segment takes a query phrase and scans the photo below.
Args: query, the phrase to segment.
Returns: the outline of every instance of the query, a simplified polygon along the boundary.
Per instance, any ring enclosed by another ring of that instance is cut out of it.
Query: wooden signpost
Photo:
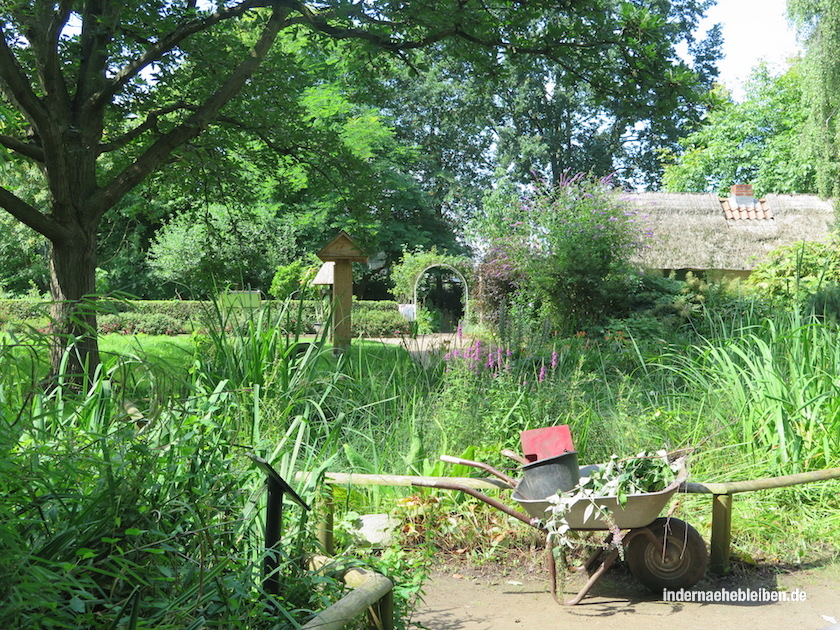
[[[352,277],[352,262],[367,262],[369,256],[363,252],[346,232],[342,231],[316,254],[324,262],[334,262],[332,293],[332,339],[334,347],[342,351],[349,347],[352,338],[351,325],[352,295],[353,282]]]

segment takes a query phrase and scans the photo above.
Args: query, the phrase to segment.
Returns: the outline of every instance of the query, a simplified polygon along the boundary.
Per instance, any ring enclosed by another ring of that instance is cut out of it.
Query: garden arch
[[[469,314],[468,310],[469,306],[469,290],[467,280],[464,274],[451,264],[445,263],[433,263],[424,267],[415,277],[413,287],[413,304],[416,312],[418,302],[417,297],[417,293],[420,281],[425,273],[431,269],[438,267],[445,268],[453,272],[461,281],[463,285],[463,296],[464,312],[463,321],[467,323]]]

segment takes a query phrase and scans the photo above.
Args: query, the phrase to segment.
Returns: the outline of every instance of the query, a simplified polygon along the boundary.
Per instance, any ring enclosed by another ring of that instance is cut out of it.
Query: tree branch
[[[6,188],[0,186],[0,206],[16,219],[52,241],[58,240],[65,236],[65,230],[56,222],[19,198]]]
[[[9,46],[4,32],[0,38],[0,86],[5,94],[30,121],[37,127],[45,123],[48,117],[46,110],[33,90],[26,76]]]
[[[36,161],[43,164],[44,158],[44,153],[42,147],[31,143],[27,143],[15,137],[0,134],[0,145],[1,145],[23,156]]]
[[[60,98],[64,107],[69,107],[70,99],[62,72],[59,56],[59,37],[70,16],[72,5],[71,0],[62,0],[54,14],[53,19],[48,22],[49,25],[43,41],[44,49],[39,52],[43,66],[43,81],[47,89],[47,93]]]
[[[289,20],[290,24],[306,25],[314,30],[321,32],[336,40],[349,39],[355,39],[369,42],[384,50],[395,51],[411,50],[425,47],[457,34],[457,30],[454,26],[430,33],[421,39],[400,41],[388,37],[375,34],[361,29],[335,26],[329,23],[328,18],[334,16],[334,12],[315,13],[303,3],[295,1],[295,7],[300,17]]]
[[[75,99],[77,108],[82,107],[89,96],[102,88],[105,78],[105,73],[108,57],[107,46],[112,39],[118,26],[121,3],[97,0],[85,3],[85,10],[82,17],[82,31],[80,35],[80,65],[77,79]]]
[[[199,135],[218,114],[222,107],[234,97],[258,68],[282,28],[287,25],[286,18],[290,10],[277,1],[270,17],[251,52],[229,76],[219,89],[205,100],[187,120],[159,138],[139,157],[90,198],[91,211],[95,221],[101,219],[105,212],[130,190],[141,182],[164,161],[173,150]]]
[[[95,110],[111,102],[118,91],[123,87],[143,69],[159,60],[166,54],[170,52],[189,36],[206,30],[222,21],[239,17],[249,10],[262,7],[274,7],[278,9],[283,3],[276,0],[245,0],[239,4],[232,7],[222,9],[205,17],[187,22],[171,32],[161,37],[156,43],[137,58],[122,68],[115,76],[108,86],[91,97],[90,107]]]
[[[150,112],[142,123],[124,134],[117,137],[109,142],[100,144],[97,150],[98,154],[114,151],[124,147],[147,131],[156,130],[158,121],[161,116],[180,110],[186,110],[195,112],[199,108],[190,105],[184,102],[177,102]]]

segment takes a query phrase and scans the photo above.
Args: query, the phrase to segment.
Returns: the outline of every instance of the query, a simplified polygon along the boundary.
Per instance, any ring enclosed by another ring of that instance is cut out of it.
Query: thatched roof
[[[827,239],[835,221],[833,203],[812,195],[769,195],[749,206],[738,206],[734,199],[724,200],[713,194],[659,193],[638,193],[630,197],[652,234],[636,262],[649,269],[681,269],[747,271],[754,269],[775,248],[798,241],[823,241]]]

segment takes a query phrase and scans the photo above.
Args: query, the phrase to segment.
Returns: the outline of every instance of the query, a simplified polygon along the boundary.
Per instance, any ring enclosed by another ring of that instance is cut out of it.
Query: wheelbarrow
[[[708,554],[702,537],[691,525],[677,518],[659,516],[688,475],[682,458],[674,481],[661,491],[628,495],[623,505],[613,496],[586,498],[559,496],[559,503],[565,507],[565,518],[571,529],[577,531],[611,531],[604,543],[582,566],[590,578],[576,596],[562,603],[556,593],[556,569],[553,551],[549,545],[548,551],[551,593],[556,602],[568,605],[577,605],[620,556],[619,549],[611,540],[623,546],[625,562],[636,579],[651,591],[689,589],[704,576],[708,561]],[[587,476],[600,467],[596,465],[577,467],[576,452],[565,453],[548,461],[528,462],[508,451],[507,455],[523,463],[523,477],[519,481],[483,463],[447,456],[440,457],[443,461],[477,467],[503,480],[513,491],[512,497],[524,511],[517,510],[470,487],[438,480],[418,481],[412,485],[453,490],[464,492],[529,525],[545,531],[543,522],[558,490],[568,491],[576,485],[579,478]],[[604,520],[601,509],[591,509],[592,503],[608,512],[611,523]],[[621,531],[620,536],[615,537],[615,526]]]

